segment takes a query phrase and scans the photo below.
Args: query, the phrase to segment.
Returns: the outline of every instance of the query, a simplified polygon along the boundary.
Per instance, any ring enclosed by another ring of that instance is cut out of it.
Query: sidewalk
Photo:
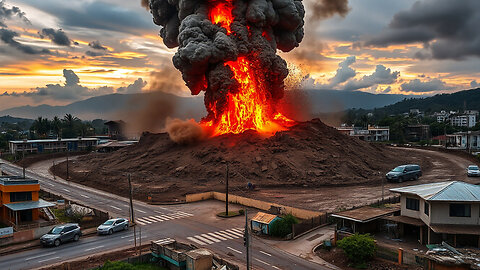
[[[325,240],[330,240],[333,236],[334,230],[332,226],[325,226],[310,232],[294,240],[288,241],[277,241],[261,239],[266,243],[277,248],[296,256],[300,257],[304,259],[321,265],[328,268],[336,270],[341,270],[341,269],[325,261],[314,253],[313,250],[314,248]]]
[[[39,239],[35,239],[33,240],[27,241],[22,243],[12,244],[5,246],[0,246],[0,256],[16,253],[41,247],[41,245]],[[82,230],[82,237],[86,237],[91,236],[96,234],[96,228],[87,228],[89,229]]]

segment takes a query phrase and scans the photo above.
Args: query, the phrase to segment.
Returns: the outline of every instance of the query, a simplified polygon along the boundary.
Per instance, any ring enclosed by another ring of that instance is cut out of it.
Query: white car
[[[467,169],[467,176],[480,176],[480,170],[478,166],[476,165],[470,165]]]
[[[110,219],[106,221],[97,228],[97,233],[100,234],[107,234],[111,235],[114,231],[115,232],[123,230],[128,230],[129,226],[129,222],[127,219],[121,218],[117,218],[113,219]]]

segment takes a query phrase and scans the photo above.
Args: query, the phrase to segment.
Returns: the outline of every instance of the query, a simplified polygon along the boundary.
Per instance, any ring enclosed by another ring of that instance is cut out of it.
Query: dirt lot
[[[300,123],[288,131],[280,132],[271,137],[266,138],[255,132],[248,132],[237,135],[225,135],[212,138],[193,145],[179,145],[172,142],[166,134],[147,134],[142,137],[137,145],[130,146],[110,154],[98,153],[85,155],[70,163],[70,175],[73,181],[121,195],[127,196],[127,187],[126,174],[131,173],[134,186],[134,194],[137,199],[144,200],[150,195],[155,201],[169,201],[181,199],[185,194],[215,190],[223,191],[226,172],[225,160],[229,166],[229,182],[232,192],[244,190],[249,181],[259,188],[315,188],[327,186],[339,186],[380,183],[384,172],[401,163],[418,163],[427,170],[432,166],[431,161],[419,155],[412,155],[401,149],[391,149],[379,144],[372,144],[341,134],[335,129],[324,124],[319,119]],[[66,172],[66,163],[56,165],[53,171],[64,179]]]
[[[471,158],[446,152],[422,149],[389,147],[377,144],[371,144],[341,134],[317,120],[298,125],[289,131],[278,133],[273,137],[265,138],[253,133],[217,137],[194,145],[182,146],[171,142],[166,134],[145,134],[137,144],[110,154],[96,153],[78,157],[70,163],[70,175],[75,182],[121,195],[127,196],[127,173],[132,173],[135,198],[145,201],[149,195],[156,201],[169,201],[182,200],[185,194],[215,190],[224,192],[225,166],[224,159],[229,163],[229,180],[230,192],[240,195],[262,200],[314,210],[331,212],[339,209],[376,202],[382,195],[382,180],[386,172],[398,165],[409,163],[421,164],[424,174],[419,181],[402,183],[385,183],[385,196],[391,195],[387,189],[400,186],[451,180],[464,180],[470,182],[480,182],[479,179],[467,179],[464,168],[473,162]],[[52,170],[61,177],[65,178],[66,164],[61,162]],[[245,189],[248,182],[255,184],[256,188],[253,192]]]
[[[342,269],[347,270],[355,270],[358,268],[354,268],[349,265],[347,257],[343,251],[335,246],[331,251],[327,251],[323,249],[318,250],[316,254],[326,261]],[[392,262],[382,259],[376,258],[369,262],[366,269],[377,270],[401,270],[406,269],[415,270],[419,270],[423,269],[422,267],[408,266],[400,266]]]

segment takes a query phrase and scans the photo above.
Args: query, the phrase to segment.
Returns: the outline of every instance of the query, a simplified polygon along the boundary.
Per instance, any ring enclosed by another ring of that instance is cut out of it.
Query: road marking
[[[205,243],[198,240],[192,237],[187,237],[187,239],[196,243],[200,245],[207,245]]]
[[[211,236],[219,239],[224,241],[227,240],[227,239],[221,236],[217,233],[206,233]]]
[[[255,258],[255,260],[266,265],[269,265],[270,267],[270,264],[266,262],[259,259]]]
[[[210,244],[214,243],[214,242],[207,239],[201,236],[198,235],[193,237],[196,238],[202,241],[208,243],[206,244]]]
[[[226,232],[227,232],[234,235],[239,237],[243,237],[243,235],[244,234],[240,233],[230,230],[226,230]]]
[[[146,225],[146,224],[142,222],[137,220],[137,221],[134,222],[137,223],[140,225]]]
[[[69,192],[70,192],[70,190],[63,188],[64,191]]]
[[[215,242],[220,242],[222,241],[218,239],[210,236],[206,234],[201,234],[202,237],[206,238]]]
[[[91,198],[89,196],[82,194],[79,195],[86,198]]]
[[[146,212],[142,210],[136,209],[137,212],[138,210],[138,212],[146,214],[148,212]]]
[[[160,219],[158,220],[163,221],[168,220],[166,219],[162,216],[155,216],[155,218]]]
[[[52,252],[45,254],[32,257],[25,259],[25,261],[27,261],[38,258],[51,255],[55,254],[57,252]]]
[[[164,214],[164,213],[160,211],[155,210],[153,211],[159,214]]]
[[[105,247],[102,245],[103,246],[99,246],[91,248],[85,249],[85,251],[89,251],[101,248]]]
[[[230,237],[230,239],[235,239],[240,237],[241,236],[234,235],[225,231],[223,231],[219,232],[222,233],[225,237],[229,238],[227,237]]]
[[[48,182],[43,182],[46,184],[50,185],[51,186],[55,186],[55,185]]]
[[[242,252],[230,247],[226,247],[229,249],[240,254],[242,254]]]
[[[149,216],[148,218],[155,221],[156,222],[162,222],[163,220],[163,219],[153,216]]]
[[[47,258],[49,259],[39,260],[38,262],[40,263],[52,260],[61,258],[57,256],[58,257]]]
[[[140,218],[139,218],[135,221],[138,223],[142,225],[143,225],[145,224],[141,224],[144,223],[149,224],[153,222]]]
[[[131,237],[131,235],[128,235],[120,237],[122,239],[126,238]]]
[[[225,238],[230,239],[234,239],[234,238],[221,231],[216,233],[219,235],[220,235]]]
[[[260,250],[259,252],[270,257],[273,255],[270,254]]]
[[[152,219],[149,217],[142,217],[142,221],[147,221],[153,223],[159,222],[156,220]]]
[[[122,210],[122,209],[112,205],[111,207],[118,210]]]
[[[272,268],[276,269],[281,270],[281,269],[277,267],[272,265]]]

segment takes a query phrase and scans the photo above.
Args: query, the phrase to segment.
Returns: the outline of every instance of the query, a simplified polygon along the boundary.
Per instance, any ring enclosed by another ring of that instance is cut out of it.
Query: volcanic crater
[[[155,134],[145,133],[137,144],[129,146],[112,153],[93,153],[82,156],[70,163],[70,176],[72,181],[128,197],[127,173],[131,173],[134,190],[134,197],[145,202],[150,195],[152,201],[167,202],[183,200],[185,194],[209,191],[225,191],[226,162],[229,168],[229,183],[231,192],[245,194],[247,183],[252,182],[258,190],[264,187],[282,187],[289,188],[296,187],[309,188],[327,186],[341,186],[371,183],[379,184],[385,172],[398,165],[405,163],[419,163],[425,170],[430,167],[428,161],[412,155],[403,150],[366,142],[340,133],[335,129],[326,125],[319,118],[306,122],[301,122],[285,131],[278,132],[269,138],[254,131],[249,131],[239,134],[227,134],[210,138],[191,145],[180,145],[173,142],[166,133]],[[66,165],[64,161],[53,168],[53,172],[65,178]],[[254,192],[248,192],[247,196],[254,196]]]

